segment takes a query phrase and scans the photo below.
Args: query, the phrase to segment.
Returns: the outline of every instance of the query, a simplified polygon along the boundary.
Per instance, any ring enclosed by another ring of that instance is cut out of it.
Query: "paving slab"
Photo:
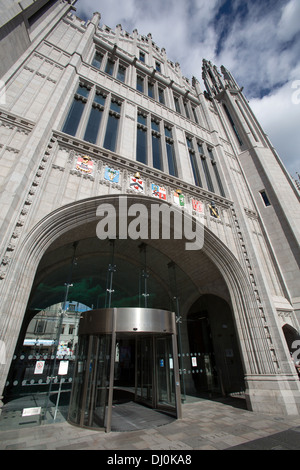
[[[300,416],[275,416],[247,411],[230,403],[206,400],[202,400],[197,402],[183,404],[183,416],[181,420],[164,421],[155,427],[130,431],[106,433],[102,431],[80,428],[72,425],[65,420],[31,427],[18,426],[14,429],[6,429],[0,426],[0,450],[84,450],[102,450],[110,453],[114,451],[131,451],[135,452],[150,451],[190,452],[202,450],[300,450]]]

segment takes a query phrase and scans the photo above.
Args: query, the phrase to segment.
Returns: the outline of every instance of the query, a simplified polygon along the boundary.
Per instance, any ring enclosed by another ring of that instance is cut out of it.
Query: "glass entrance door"
[[[136,378],[135,397],[136,401],[144,402],[154,408],[153,395],[153,336],[147,336],[145,337],[136,337],[136,367],[135,374]]]
[[[152,335],[150,336],[136,338],[137,345],[136,368],[136,381],[135,400],[148,405],[155,409],[161,409],[176,414],[175,385],[174,366],[174,362],[172,342],[172,335]]]
[[[160,409],[164,409],[170,412],[176,412],[175,382],[174,369],[174,357],[172,345],[172,338],[169,334],[168,336],[155,338],[155,377],[156,399],[156,408]]]
[[[108,433],[112,430],[113,408],[116,404],[126,404],[130,401],[143,404],[156,410],[162,410],[171,414],[177,418],[181,418],[181,406],[179,372],[177,360],[177,344],[175,318],[172,312],[159,311],[143,309],[106,309],[86,312],[80,325],[78,354],[69,414],[70,421],[83,427],[104,427]]]

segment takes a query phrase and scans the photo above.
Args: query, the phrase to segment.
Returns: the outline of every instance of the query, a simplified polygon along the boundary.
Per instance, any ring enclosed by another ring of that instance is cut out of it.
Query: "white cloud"
[[[300,171],[300,134],[299,130],[300,118],[300,95],[297,83],[297,88],[293,88],[293,82],[290,82],[285,85],[271,94],[261,99],[254,99],[250,101],[250,105],[253,111],[283,162],[288,165],[288,169],[291,175],[295,177],[295,173]]]
[[[282,16],[279,23],[278,34],[281,39],[285,41],[291,40],[300,30],[300,4],[299,0],[292,0],[284,6],[282,12]]]

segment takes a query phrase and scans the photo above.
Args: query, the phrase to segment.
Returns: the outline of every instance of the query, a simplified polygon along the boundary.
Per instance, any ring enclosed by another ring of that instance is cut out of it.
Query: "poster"
[[[68,373],[68,369],[69,361],[60,361],[58,373],[58,375],[66,375]]]

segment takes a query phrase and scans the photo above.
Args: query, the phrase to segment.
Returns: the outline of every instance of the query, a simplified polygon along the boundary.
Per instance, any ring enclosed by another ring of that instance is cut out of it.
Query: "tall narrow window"
[[[210,148],[208,148],[209,158],[210,156],[212,166],[214,171],[218,186],[220,194],[224,197],[225,197],[225,194],[223,186],[218,169],[216,160],[215,160],[212,149]]]
[[[96,52],[93,59],[92,64],[95,67],[99,69],[100,69],[102,63],[103,57],[102,53]]]
[[[185,112],[187,118],[190,119],[190,114],[188,104],[187,102],[184,102],[184,106]]]
[[[138,112],[137,137],[136,158],[136,160],[142,163],[147,164],[147,117],[143,114]]]
[[[202,156],[201,159],[203,169],[205,176],[206,181],[208,190],[212,192],[214,192],[214,188],[213,185],[209,171],[208,164],[207,166],[207,161],[205,156]]]
[[[179,98],[174,96],[174,98],[175,108],[178,113],[181,113],[180,105],[179,100]]]
[[[105,102],[105,96],[101,94],[96,92],[90,113],[85,133],[84,140],[92,143],[96,143],[99,130],[102,118]]]
[[[243,143],[240,137],[236,126],[230,114],[226,105],[224,103],[223,105],[224,109],[230,123],[236,136],[238,141],[241,147],[243,144]]]
[[[118,68],[117,79],[123,82],[125,82],[125,80],[126,68],[124,66],[120,65],[119,66]]]
[[[121,105],[117,100],[112,99],[107,123],[106,133],[103,146],[107,149],[112,150],[110,151],[115,151],[118,131],[119,122],[121,109]]]
[[[208,190],[212,192],[214,192],[214,189],[210,174],[206,158],[204,154],[203,148],[201,143],[198,142],[197,145],[199,154],[200,154],[202,166],[204,173],[207,186]]]
[[[141,51],[139,53],[139,59],[141,62],[145,62],[145,53]]]
[[[192,109],[192,110],[195,122],[198,124],[199,124],[199,123],[196,110],[193,106]]]
[[[191,164],[193,174],[195,183],[198,186],[202,187],[202,184],[199,170],[195,152],[192,141],[190,138],[186,138]]]
[[[166,147],[168,164],[169,174],[176,177],[178,176],[176,161],[174,147],[174,142],[172,136],[172,132],[170,128],[166,127],[165,128],[165,135]]]
[[[148,96],[152,98],[154,98],[154,84],[150,82],[148,82]]]
[[[89,89],[83,85],[80,84],[75,95],[67,117],[62,129],[63,132],[71,135],[75,136],[78,128],[89,93]]]
[[[108,59],[107,62],[105,70],[106,73],[112,76],[113,75],[114,67],[114,62],[110,59]]]
[[[142,77],[138,75],[137,78],[137,82],[136,87],[138,91],[143,92],[144,92],[144,81],[143,77]]]
[[[162,170],[161,151],[161,136],[159,132],[159,123],[153,120],[152,121],[151,125],[152,131],[152,149],[153,163],[153,167],[159,170]]]
[[[266,207],[270,206],[271,204],[267,195],[265,191],[264,190],[260,192],[261,196]]]
[[[160,88],[158,90],[159,101],[161,104],[165,104],[164,90]]]

